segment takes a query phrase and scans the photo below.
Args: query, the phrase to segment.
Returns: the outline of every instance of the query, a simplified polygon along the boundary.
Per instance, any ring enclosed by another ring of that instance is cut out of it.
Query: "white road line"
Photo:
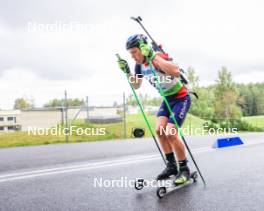
[[[89,169],[93,169],[106,167],[110,166],[121,165],[128,163],[128,164],[132,162],[146,161],[146,160],[158,158],[158,154],[151,154],[149,155],[143,155],[127,157],[122,159],[117,159],[110,161],[103,161],[91,163],[82,164],[78,165],[74,165],[61,167],[53,168],[38,170],[23,172],[10,174],[0,175],[0,179],[8,177],[24,176],[30,174],[42,174],[59,171],[60,172],[61,171],[65,172],[66,171],[70,171],[76,169],[84,169],[82,168]]]
[[[159,154],[147,154],[143,155],[138,155],[126,157],[120,159],[116,159],[108,161],[102,161],[90,163],[75,165],[61,167],[45,169],[30,171],[16,173],[0,175],[0,183],[6,182],[9,181],[20,180],[24,179],[37,177],[42,176],[54,175],[56,174],[74,172],[86,170],[91,170],[109,167],[138,163],[152,161],[157,159],[161,159]],[[193,154],[197,154],[216,150],[210,147],[200,147],[202,148],[197,148],[192,150]],[[240,146],[255,145],[259,143],[249,143],[251,144],[246,144]]]

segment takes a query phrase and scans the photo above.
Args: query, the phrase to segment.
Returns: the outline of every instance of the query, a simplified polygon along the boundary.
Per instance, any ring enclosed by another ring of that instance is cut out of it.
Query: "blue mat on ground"
[[[220,148],[234,146],[244,144],[240,137],[229,137],[225,138],[221,138],[217,139],[215,143],[213,144],[213,148]]]

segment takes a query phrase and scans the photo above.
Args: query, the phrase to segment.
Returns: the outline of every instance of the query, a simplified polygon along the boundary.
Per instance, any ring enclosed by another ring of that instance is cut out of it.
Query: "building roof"
[[[0,110],[0,116],[8,116],[17,115],[21,113],[21,111],[19,110]]]

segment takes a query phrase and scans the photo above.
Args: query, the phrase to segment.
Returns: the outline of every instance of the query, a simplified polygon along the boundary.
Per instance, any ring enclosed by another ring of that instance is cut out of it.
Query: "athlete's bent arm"
[[[171,61],[166,60],[161,57],[158,55],[156,55],[153,61],[156,65],[159,68],[163,71],[170,75],[178,77],[180,76],[180,70],[178,66],[176,64]]]

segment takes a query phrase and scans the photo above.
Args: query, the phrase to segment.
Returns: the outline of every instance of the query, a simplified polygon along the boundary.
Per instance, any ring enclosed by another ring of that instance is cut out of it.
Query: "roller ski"
[[[185,162],[180,162],[180,164],[179,173],[176,175],[172,175],[167,179],[165,179],[165,184],[167,185],[162,186],[157,189],[157,196],[160,198],[162,198],[168,193],[194,183],[196,182],[198,177],[198,173],[195,171],[191,173],[187,165],[187,161],[183,161]],[[158,177],[158,179],[160,175],[166,175],[161,173]]]
[[[168,179],[174,175],[175,177],[178,173],[177,167],[175,163],[167,162],[166,165],[165,169],[158,175],[155,179],[156,182],[166,179]],[[136,190],[140,190],[143,189],[144,186],[148,186],[147,181],[143,180],[145,179],[140,178],[135,181],[135,188]]]
[[[158,198],[162,198],[167,194],[173,191],[189,185],[197,182],[198,177],[198,173],[199,172],[195,171],[191,173],[187,165],[186,164],[187,161],[184,161],[184,163],[180,163],[179,173],[175,163],[172,163],[168,162],[165,169],[156,177],[157,187],[158,185],[157,193]],[[141,190],[145,186],[149,186],[145,180],[141,178],[142,179],[137,179],[135,183],[135,189],[137,190]]]
[[[157,181],[156,179],[157,184],[163,184],[157,188],[157,196],[160,198],[162,198],[169,193],[182,188],[186,186],[188,186],[197,182],[198,178],[198,173],[199,172],[195,171],[191,173],[187,179],[182,179],[184,178],[178,176],[172,175],[165,179],[161,181],[162,180]],[[135,189],[137,190],[141,190],[145,187],[147,187],[151,185],[147,181],[142,178],[140,178],[135,181]]]
[[[198,178],[198,173],[199,172],[195,171],[191,173],[188,178],[176,176],[171,176],[167,179],[166,180],[166,185],[159,187],[158,187],[157,191],[157,195],[159,198],[163,198],[166,195],[171,192],[182,188],[189,185],[196,183]]]

